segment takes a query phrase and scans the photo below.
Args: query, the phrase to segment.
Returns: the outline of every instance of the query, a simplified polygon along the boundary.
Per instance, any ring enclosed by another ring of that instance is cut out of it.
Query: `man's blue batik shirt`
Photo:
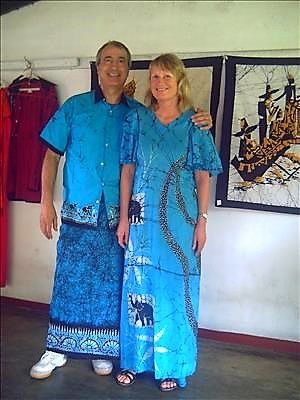
[[[86,93],[73,96],[66,101],[50,120],[40,135],[42,141],[52,150],[58,154],[65,155],[65,161],[63,174],[64,198],[61,214],[62,222],[81,224],[93,226],[97,225],[100,200],[104,196],[110,227],[116,226],[118,222],[119,211],[120,149],[120,141],[124,116],[133,108],[142,107],[140,103],[123,95],[119,104],[112,105],[107,103],[101,91],[91,91]]]

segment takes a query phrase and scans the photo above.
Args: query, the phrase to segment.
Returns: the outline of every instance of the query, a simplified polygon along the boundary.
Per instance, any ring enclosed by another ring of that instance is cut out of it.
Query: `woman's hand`
[[[195,252],[195,254],[198,258],[205,244],[206,240],[206,221],[204,218],[200,218],[197,223],[195,227],[193,239],[193,243],[192,248]]]
[[[129,224],[128,220],[123,219],[125,220],[120,220],[117,230],[116,234],[118,238],[118,242],[119,244],[124,250],[128,243],[129,231]]]

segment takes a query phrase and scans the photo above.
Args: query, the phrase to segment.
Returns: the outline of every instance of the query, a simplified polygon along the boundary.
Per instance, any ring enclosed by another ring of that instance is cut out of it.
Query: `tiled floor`
[[[149,375],[140,376],[134,385],[128,388],[122,388],[115,383],[113,376],[100,377],[93,373],[89,360],[68,360],[66,366],[55,370],[47,380],[38,381],[29,377],[29,370],[32,364],[38,360],[43,351],[43,345],[47,327],[47,315],[21,307],[7,307],[2,309],[1,340],[2,353],[1,370],[1,400],[120,400],[124,399],[149,400],[171,399],[194,400],[300,400],[300,363],[295,356],[267,351],[258,350],[254,348],[223,343],[203,339],[199,341],[199,363],[197,373],[189,379],[189,386],[184,390],[179,390],[169,393],[161,393]]]

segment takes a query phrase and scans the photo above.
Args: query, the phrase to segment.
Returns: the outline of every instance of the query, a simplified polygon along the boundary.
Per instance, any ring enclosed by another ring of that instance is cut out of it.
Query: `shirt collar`
[[[95,90],[95,103],[97,103],[101,100],[105,101],[105,97],[101,88],[98,84]],[[123,92],[120,101],[120,103],[122,103],[126,105],[129,105],[127,97],[126,97]]]

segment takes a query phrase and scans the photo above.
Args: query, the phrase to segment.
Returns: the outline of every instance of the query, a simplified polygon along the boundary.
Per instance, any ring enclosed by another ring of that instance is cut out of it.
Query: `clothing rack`
[[[38,59],[33,61],[29,61],[27,57],[24,57],[25,62],[31,69],[33,65],[36,70],[46,70],[61,69],[59,70],[66,69],[70,69],[74,68],[79,67],[80,63],[80,59],[75,57],[71,58],[53,59]],[[24,61],[21,61],[1,61],[1,70],[13,71],[16,70],[22,70],[24,67]]]
[[[231,55],[235,56],[256,57],[300,57],[300,49],[292,48],[290,49],[257,50],[234,51],[222,52],[213,51],[209,52],[185,53],[175,52],[182,59],[189,58],[221,56],[224,58]],[[90,69],[90,61],[95,61],[95,56],[90,57],[73,57],[67,58],[45,59],[38,59],[30,61],[36,70],[58,70],[81,69]],[[24,61],[1,61],[1,70],[3,71],[24,70]],[[132,56],[134,61],[152,59],[160,54],[141,54]]]

